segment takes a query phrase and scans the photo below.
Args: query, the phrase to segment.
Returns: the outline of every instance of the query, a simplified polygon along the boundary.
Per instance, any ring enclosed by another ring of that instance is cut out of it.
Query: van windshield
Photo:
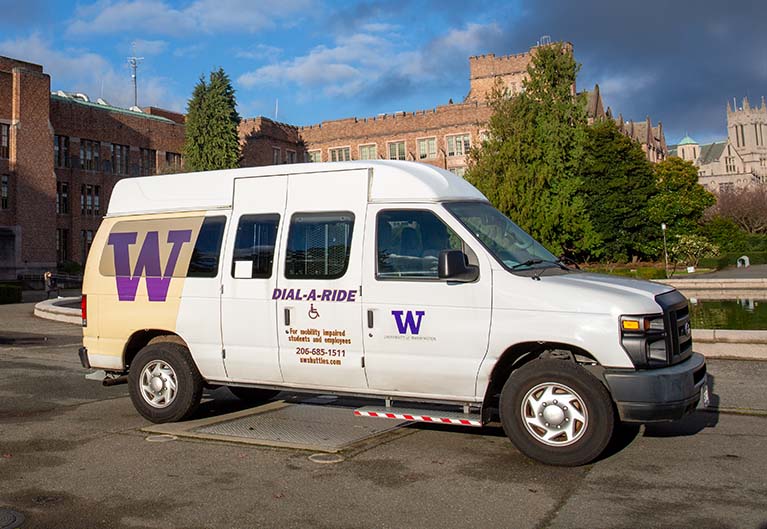
[[[507,269],[515,271],[553,267],[563,268],[558,259],[513,222],[488,203],[478,202],[455,202],[444,204],[445,208],[463,224]]]

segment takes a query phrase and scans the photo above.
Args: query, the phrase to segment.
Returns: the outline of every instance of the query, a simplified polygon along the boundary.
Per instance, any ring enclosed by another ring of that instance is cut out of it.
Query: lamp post
[[[661,225],[663,236],[664,252],[665,270],[666,278],[668,279],[669,277],[668,266],[668,256],[666,238],[666,231],[667,227],[665,223],[662,223]]]

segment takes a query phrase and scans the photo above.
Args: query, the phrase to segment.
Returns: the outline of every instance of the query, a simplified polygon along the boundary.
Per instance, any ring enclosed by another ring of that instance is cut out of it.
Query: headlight
[[[625,315],[620,318],[621,343],[624,349],[630,356],[636,368],[658,367],[668,365],[668,361],[665,326],[662,314],[652,314],[650,315]]]

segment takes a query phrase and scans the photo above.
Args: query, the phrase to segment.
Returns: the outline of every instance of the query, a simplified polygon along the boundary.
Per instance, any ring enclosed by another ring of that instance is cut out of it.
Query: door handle
[[[373,310],[368,310],[367,313],[367,327],[371,329],[374,327],[374,317]]]
[[[284,311],[284,324],[285,326],[289,326],[290,324],[290,308],[285,308]]]

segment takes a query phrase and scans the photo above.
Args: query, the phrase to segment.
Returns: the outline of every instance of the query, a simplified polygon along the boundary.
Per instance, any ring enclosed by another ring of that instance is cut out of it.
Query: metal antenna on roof
[[[134,100],[134,107],[138,107],[137,98],[137,69],[140,62],[144,60],[144,57],[136,57],[135,50],[135,42],[132,42],[131,46],[132,52],[132,56],[127,58],[129,65],[131,69],[131,77],[133,86]]]

